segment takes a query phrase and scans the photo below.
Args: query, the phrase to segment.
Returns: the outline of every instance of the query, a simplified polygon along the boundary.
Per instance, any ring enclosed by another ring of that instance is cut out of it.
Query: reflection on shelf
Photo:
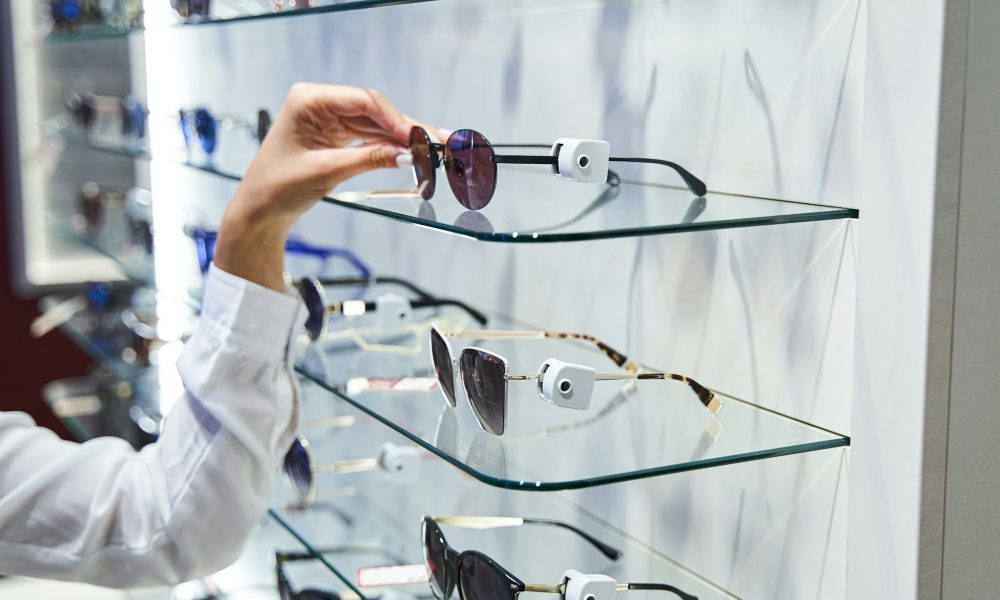
[[[670,583],[702,600],[734,597],[715,585],[645,545],[594,518],[581,509],[553,494],[513,494],[471,480],[439,460],[421,461],[420,484],[399,483],[374,472],[326,476],[335,479],[327,483],[313,508],[275,508],[275,512],[315,550],[341,545],[378,546],[384,553],[383,557],[366,553],[326,556],[338,574],[348,576],[355,585],[357,569],[397,564],[422,564],[421,516],[425,515],[500,516],[553,520],[571,525],[622,551],[622,558],[613,561],[564,528],[531,526],[473,529],[442,525],[448,541],[456,550],[477,549],[489,555],[526,581],[556,583],[566,569],[605,574],[622,581],[644,581]],[[354,425],[338,428],[317,442],[314,449],[318,461],[328,461],[348,454],[377,452],[388,434],[382,426],[351,408],[347,415],[357,419]],[[307,389],[304,401],[305,419],[317,421],[345,407],[327,402],[321,391]],[[431,594],[427,582],[387,587],[361,587],[365,597],[379,596],[389,590],[420,596]]]
[[[540,398],[534,382],[508,382],[508,430],[501,438],[483,430],[477,422],[460,381],[456,383],[457,408],[450,407],[437,385],[428,347],[430,321],[461,316],[444,312],[393,330],[373,327],[358,319],[349,325],[341,317],[326,340],[301,348],[296,368],[305,378],[478,479],[498,487],[539,491],[580,488],[849,445],[849,438],[717,392],[723,409],[714,417],[684,383],[658,380],[595,382],[591,409],[584,411],[558,407]],[[508,359],[512,373],[534,373],[547,359],[554,358],[607,371],[610,364],[605,355],[567,340],[468,340],[461,344],[485,347]],[[491,315],[490,329],[524,328],[497,315]]]

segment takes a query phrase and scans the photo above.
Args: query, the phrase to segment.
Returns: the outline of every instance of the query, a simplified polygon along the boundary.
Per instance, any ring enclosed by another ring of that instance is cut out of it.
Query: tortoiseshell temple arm
[[[431,518],[439,524],[460,527],[478,529],[489,529],[503,527],[511,527],[525,525],[543,525],[559,527],[572,532],[584,539],[611,560],[617,560],[623,556],[622,551],[601,541],[595,537],[572,525],[561,521],[544,519],[533,519],[518,517],[464,516],[435,516]]]
[[[565,332],[552,332],[537,330],[465,330],[454,332],[443,332],[446,336],[465,339],[483,340],[488,339],[563,339],[581,341],[595,346],[617,366],[621,367],[628,373],[636,373],[639,369],[638,364],[629,360],[626,356],[595,337],[586,334]]]
[[[696,395],[701,403],[714,415],[718,413],[721,408],[721,400],[709,389],[691,378],[684,375],[669,373],[632,373],[628,374],[599,374],[595,375],[595,381],[611,381],[632,379],[641,380],[672,380],[681,382],[687,384]]]

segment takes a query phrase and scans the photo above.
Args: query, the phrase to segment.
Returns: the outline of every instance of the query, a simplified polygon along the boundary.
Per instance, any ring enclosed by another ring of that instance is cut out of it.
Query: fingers
[[[377,143],[361,146],[346,148],[322,150],[316,153],[322,169],[330,188],[345,180],[365,172],[381,168],[397,168],[396,158],[405,150],[399,146],[387,143]]]

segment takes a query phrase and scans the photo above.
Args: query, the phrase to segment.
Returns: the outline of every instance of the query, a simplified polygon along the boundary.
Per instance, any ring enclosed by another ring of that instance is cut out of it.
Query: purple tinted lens
[[[308,451],[298,437],[285,455],[282,468],[292,483],[296,493],[302,501],[308,499],[312,488],[313,478],[311,462]]]
[[[410,133],[410,147],[416,184],[423,187],[422,196],[425,200],[429,200],[433,195],[435,190],[436,174],[431,153],[430,140],[428,133],[422,128],[418,126],[413,126]]]
[[[311,341],[316,341],[323,336],[326,320],[326,308],[321,291],[319,282],[313,278],[308,277],[300,280],[297,285],[297,289],[307,309],[308,315],[305,324],[305,329]]]
[[[505,432],[507,396],[506,364],[499,356],[485,351],[467,348],[462,351],[460,359],[461,372],[464,386],[475,415],[484,429],[495,435],[501,435]]]
[[[471,210],[478,210],[486,206],[492,198],[496,187],[497,171],[493,149],[489,142],[481,133],[468,129],[454,131],[448,139],[445,149],[445,166],[447,170],[449,184],[455,196],[462,205]]]

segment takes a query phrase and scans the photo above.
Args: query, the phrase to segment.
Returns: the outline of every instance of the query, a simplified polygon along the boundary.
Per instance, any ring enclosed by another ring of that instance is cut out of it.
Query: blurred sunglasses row
[[[79,32],[82,26],[103,25],[119,31],[142,28],[144,24],[144,13],[143,0],[47,0],[50,21],[55,32],[72,34]],[[311,8],[316,5],[316,0],[231,0],[219,3],[238,13],[257,14],[261,10],[269,10],[273,12],[293,11]],[[212,19],[212,0],[170,0],[170,5],[177,16],[187,23],[193,23]]]

